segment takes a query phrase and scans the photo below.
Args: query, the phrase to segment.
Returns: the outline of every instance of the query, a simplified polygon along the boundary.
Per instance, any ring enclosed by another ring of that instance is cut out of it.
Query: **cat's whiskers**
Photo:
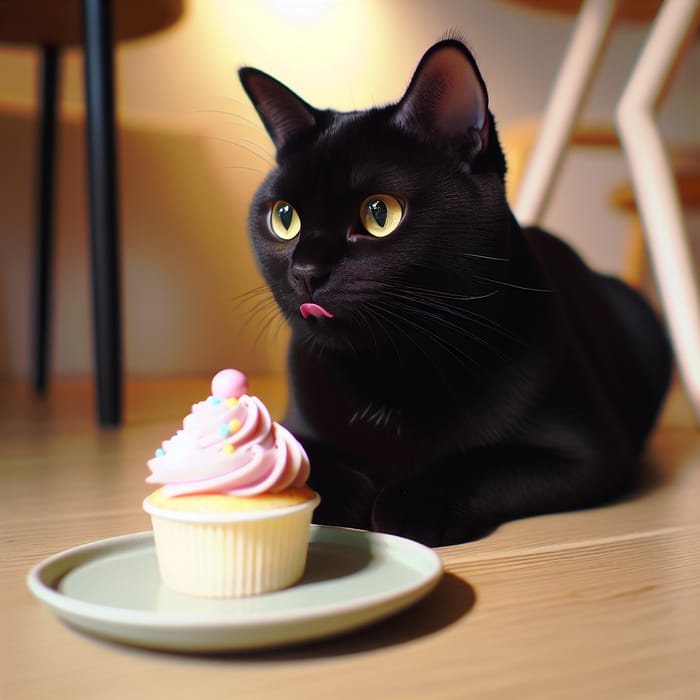
[[[278,307],[267,285],[260,285],[237,296],[235,307],[244,318],[240,331],[245,331],[253,322],[259,329],[252,344],[256,345],[260,343],[266,332],[272,332],[273,326],[277,326],[276,335],[284,324],[285,319],[281,315]],[[277,319],[277,324],[272,323]],[[244,305],[249,305],[245,309]]]
[[[510,262],[510,258],[505,258],[494,256],[490,256],[472,253],[461,252],[460,255],[463,257],[468,257],[487,260],[502,262]]]
[[[360,323],[367,331],[374,345],[375,353],[379,353],[379,347],[376,336],[373,331],[371,323],[369,323],[365,313],[364,313],[362,309],[357,309],[354,317],[356,322],[360,322]]]
[[[248,316],[248,322],[252,320],[262,310],[269,306],[274,306],[275,302],[268,287],[264,285],[258,287],[241,294],[237,297],[234,306],[234,311],[239,311],[244,315]]]
[[[262,161],[270,168],[275,167],[275,162],[271,156],[266,152],[262,153],[250,147],[236,141],[214,136],[209,136],[208,139],[212,141],[223,143],[227,145],[236,147],[252,155]],[[243,141],[257,145],[253,142],[245,139]]]
[[[484,299],[492,296],[498,293],[498,290],[476,295],[463,295],[455,293],[409,285],[401,285],[400,287],[396,287],[407,291],[416,292],[422,295],[440,299],[447,299],[457,301],[471,301]]]
[[[522,345],[526,344],[525,340],[519,336],[514,334],[503,325],[498,323],[492,319],[477,313],[471,310],[462,309],[458,310],[448,309],[446,311],[453,314],[459,318],[472,324],[486,329],[486,330],[494,332],[506,339]]]
[[[256,345],[261,342],[262,338],[268,333],[270,332],[273,325],[273,321],[280,318],[279,308],[275,305],[270,305],[260,317],[260,329],[253,343]]]
[[[267,150],[258,142],[251,139],[242,138],[238,138],[234,141],[230,142],[237,145],[245,144],[254,150],[262,156],[268,159],[268,162],[274,164],[275,160],[275,154]]]
[[[522,345],[526,342],[520,337],[511,332],[509,329],[490,318],[469,309],[456,309],[452,307],[443,307],[439,310],[445,313],[454,316],[463,321],[473,326],[478,326],[490,332],[495,333],[505,339]]]
[[[394,350],[396,357],[400,358],[400,351],[393,336],[393,334],[386,332],[382,325],[382,319],[371,308],[373,304],[365,304],[359,314],[372,338],[377,355],[381,352],[378,340],[373,328],[372,323],[365,318],[365,313],[371,317],[375,324],[381,327],[392,346]]]
[[[528,292],[549,293],[553,293],[552,289],[530,287],[500,280],[493,279],[478,275],[473,277],[487,282],[512,288]]]
[[[360,355],[357,349],[353,343],[351,336],[347,333],[342,333],[342,339],[355,356],[359,357]]]
[[[249,289],[237,295],[235,298],[239,305],[244,302],[249,298],[255,296],[263,294],[270,297],[270,291],[268,285],[263,283],[255,287]]]
[[[252,118],[240,113],[221,109],[208,108],[196,110],[196,113],[201,114],[216,114],[226,116],[244,122],[255,130],[265,135],[266,138],[269,138],[267,133],[257,117]],[[228,100],[237,104],[235,105],[242,106],[248,112],[249,104],[234,98],[224,98]]]
[[[288,326],[291,318],[291,314],[284,313],[278,306],[275,300],[271,298],[270,304],[265,313],[261,318],[260,322],[263,327],[258,336],[262,338],[267,332],[270,342],[274,344],[277,340],[281,331]]]
[[[472,310],[466,308],[444,303],[445,299],[452,301],[469,301],[487,298],[496,295],[500,290],[495,290],[484,295],[468,296],[453,294],[436,290],[427,290],[412,286],[402,287],[385,285],[388,289],[381,290],[383,294],[394,297],[411,305],[429,307],[430,311],[449,315],[490,330],[518,343],[523,343],[522,339],[516,336],[499,323]],[[419,292],[416,294],[410,294],[406,292]]]
[[[378,307],[374,307],[381,310],[382,315],[388,315],[399,320],[399,324],[393,324],[402,331],[430,360],[435,367],[439,369],[439,364],[436,357],[432,353],[428,353],[426,349],[419,345],[411,334],[407,332],[406,326],[418,331],[418,334],[430,339],[431,343],[441,348],[455,359],[464,367],[466,366],[463,360],[467,360],[478,367],[479,363],[472,357],[465,352],[463,348],[457,346],[412,319],[397,313],[393,309],[389,309],[383,306]],[[411,312],[411,307],[403,307]]]
[[[494,320],[485,317],[466,307],[479,297],[484,298],[495,295],[500,290],[495,290],[485,295],[463,295],[401,284],[397,282],[386,281],[379,284],[379,296],[388,296],[391,300],[391,307],[403,313],[401,317],[405,322],[407,316],[415,319],[425,319],[426,323],[434,329],[441,327],[446,329],[453,338],[457,334],[468,338],[470,342],[479,345],[505,361],[510,359],[508,350],[513,342],[524,346],[525,341]],[[468,356],[471,363],[479,365],[462,344],[452,344],[453,353]],[[489,333],[484,338],[484,333],[477,333],[466,326],[479,326]],[[432,334],[433,339],[438,338],[444,348],[447,340],[436,332]],[[507,347],[495,343],[496,336],[508,341]],[[412,327],[420,329],[427,337],[427,330],[421,325],[414,323]],[[457,319],[465,323],[459,324],[450,319]]]
[[[401,292],[387,292],[392,295],[397,294],[399,298],[414,304],[427,306],[432,311],[438,311],[496,332],[516,342],[523,342],[520,338],[511,333],[506,327],[492,319],[476,312],[472,309],[456,305],[452,303],[446,304],[444,300],[453,301],[470,301],[489,298],[499,293],[499,289],[483,295],[466,296],[437,292],[433,295],[429,290],[425,290],[416,295],[408,295]],[[419,288],[406,287],[406,291],[419,291]]]
[[[272,336],[272,342],[277,344],[280,332],[284,329],[287,328],[291,320],[291,314],[286,314],[279,312],[275,321],[275,330]]]
[[[481,370],[479,363],[466,353],[463,348],[450,347],[443,339],[429,332],[422,325],[410,323],[412,330],[405,328],[405,318],[399,314],[395,314],[399,321],[385,319],[414,346],[415,346],[426,359],[436,381],[440,383],[446,391],[451,392],[454,385],[452,372],[445,370],[445,365],[438,358],[437,354],[428,350],[424,343],[419,343],[416,337],[420,334],[426,336],[431,345],[437,344],[454,357],[465,373],[470,374],[475,374]],[[459,400],[459,396],[455,396],[455,401]]]
[[[305,346],[308,350],[310,356],[315,353],[317,362],[323,362],[323,357],[327,349],[325,344],[320,341],[311,329],[302,337],[299,337],[298,341],[300,345]],[[289,317],[287,320],[291,320]]]
[[[413,303],[408,304],[403,302],[398,302],[396,305],[405,310],[439,325],[453,332],[464,336],[488,349],[502,359],[509,359],[499,349],[480,335],[469,330],[460,325],[450,321],[434,311],[422,308]],[[410,301],[415,303],[415,300]]]
[[[435,358],[432,354],[428,353],[425,347],[417,342],[413,334],[409,332],[401,323],[389,317],[391,315],[403,321],[403,317],[396,314],[389,314],[386,308],[380,305],[369,302],[365,304],[365,311],[369,308],[375,309],[372,314],[376,321],[382,328],[392,344],[395,350],[397,361],[400,361],[402,354],[394,339],[395,332],[401,334],[422,354],[437,373],[440,373],[440,367]],[[394,334],[383,327],[383,323],[390,325],[395,330]]]
[[[260,169],[248,166],[228,165],[230,166],[222,166],[226,169],[239,170],[243,170],[256,173],[260,175],[265,176],[267,172]]]

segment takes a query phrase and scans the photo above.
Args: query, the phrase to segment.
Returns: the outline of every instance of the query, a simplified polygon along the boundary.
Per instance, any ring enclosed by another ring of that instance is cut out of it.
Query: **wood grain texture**
[[[208,391],[206,379],[166,381],[130,381],[127,386],[127,421],[120,431],[102,431],[94,426],[90,386],[80,382],[60,382],[46,402],[38,402],[22,384],[0,384],[0,628],[0,697],[4,700],[153,697],[182,698],[342,698],[423,699],[503,698],[640,700],[700,697],[700,441],[681,393],[674,390],[645,459],[649,477],[639,491],[625,500],[597,509],[510,522],[478,542],[439,549],[448,573],[435,592],[412,609],[363,631],[308,646],[225,657],[180,656],[131,649],[102,642],[68,628],[29,594],[24,581],[30,567],[50,554],[87,541],[148,529],[149,523],[139,504],[148,491],[145,461],[160,442],[176,429],[192,402]],[[266,401],[277,418],[282,415],[287,388],[279,378],[252,379],[251,389]]]

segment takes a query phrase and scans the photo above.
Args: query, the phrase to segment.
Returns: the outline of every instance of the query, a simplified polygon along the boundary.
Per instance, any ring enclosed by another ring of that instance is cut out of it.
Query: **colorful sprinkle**
[[[229,424],[229,429],[231,433],[234,433],[241,429],[242,424],[241,421],[237,419],[233,419]]]
[[[161,457],[165,455],[165,450],[161,448],[157,448],[159,449],[156,449],[155,454],[156,457]]]
[[[221,425],[218,430],[219,434],[223,437],[226,437],[230,435],[230,429],[229,425]]]
[[[226,404],[227,406],[231,408],[235,408],[238,404],[238,399],[234,397],[227,399]]]
[[[221,400],[218,398],[214,396],[209,396],[207,400],[210,404],[215,406],[221,404]]]
[[[231,444],[227,444],[222,447],[222,452],[226,454],[231,454],[235,451],[235,447]]]

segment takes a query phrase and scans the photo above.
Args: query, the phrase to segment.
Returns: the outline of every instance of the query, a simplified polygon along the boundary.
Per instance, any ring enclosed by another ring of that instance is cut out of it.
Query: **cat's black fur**
[[[323,496],[316,521],[401,534],[434,546],[476,538],[503,521],[542,513],[593,506],[620,494],[634,482],[641,451],[668,386],[671,359],[665,332],[644,300],[621,281],[592,272],[565,243],[539,229],[521,229],[510,211],[504,191],[505,164],[483,81],[471,53],[457,40],[445,40],[424,55],[405,94],[397,104],[353,113],[316,110],[270,76],[248,67],[240,70],[241,79],[277,149],[277,166],[260,187],[250,210],[250,234],[259,265],[292,331],[289,353],[290,406],[285,422],[308,449],[312,466],[311,485]],[[385,238],[373,238],[362,227],[359,208],[367,196],[389,193],[404,206],[399,228]],[[301,217],[301,232],[291,241],[281,241],[270,230],[270,209],[278,199],[291,203]],[[302,318],[301,303],[319,303],[333,318]]]

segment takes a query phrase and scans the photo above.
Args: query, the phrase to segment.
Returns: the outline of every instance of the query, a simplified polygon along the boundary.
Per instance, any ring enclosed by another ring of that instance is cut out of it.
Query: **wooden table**
[[[633,700],[700,697],[700,441],[681,393],[675,391],[646,458],[657,477],[626,501],[594,510],[535,518],[507,524],[479,542],[439,549],[447,573],[436,591],[414,608],[365,630],[305,647],[221,657],[184,656],[132,649],[100,641],[70,629],[29,594],[24,581],[30,567],[50,554],[87,541],[149,529],[139,503],[147,492],[145,461],[160,441],[176,428],[192,402],[207,392],[206,380],[126,383],[127,423],[121,430],[105,431],[94,426],[90,384],[62,382],[44,404],[33,397],[22,384],[0,384],[0,506],[2,514],[0,565],[0,695],[3,700],[37,699],[214,698],[396,699],[489,698]],[[251,387],[280,416],[286,389],[280,379],[257,379]]]

